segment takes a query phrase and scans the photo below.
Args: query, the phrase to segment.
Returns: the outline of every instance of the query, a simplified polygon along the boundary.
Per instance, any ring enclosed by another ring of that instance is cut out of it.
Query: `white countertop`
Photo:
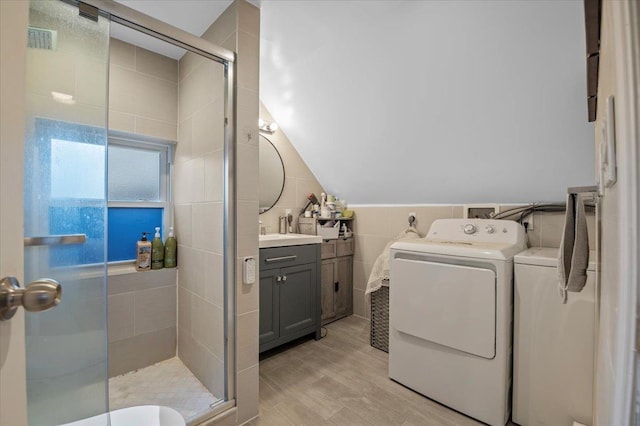
[[[318,244],[322,243],[322,237],[320,236],[301,234],[290,233],[288,234],[275,234],[259,235],[259,248],[265,248],[278,247],[313,244]]]

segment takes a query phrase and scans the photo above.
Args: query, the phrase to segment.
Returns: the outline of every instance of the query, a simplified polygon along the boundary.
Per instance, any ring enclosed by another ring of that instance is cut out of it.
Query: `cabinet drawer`
[[[317,244],[310,244],[308,245],[277,247],[260,249],[260,269],[268,269],[284,267],[294,265],[309,263],[315,263],[317,260]]]
[[[336,252],[338,257],[342,256],[353,255],[354,251],[354,241],[353,237],[348,239],[343,239],[337,240],[337,245]]]
[[[321,245],[321,259],[331,258],[336,257],[336,240],[324,240]]]

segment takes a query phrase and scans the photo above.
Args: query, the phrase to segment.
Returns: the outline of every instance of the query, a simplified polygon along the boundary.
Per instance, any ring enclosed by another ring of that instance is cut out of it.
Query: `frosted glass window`
[[[154,150],[138,149],[124,146],[110,145],[108,149],[109,160],[108,165],[108,200],[113,201],[161,201],[161,168],[162,152]]]
[[[51,139],[51,198],[104,199],[104,172],[105,168],[104,149],[103,145],[92,144],[55,139]]]

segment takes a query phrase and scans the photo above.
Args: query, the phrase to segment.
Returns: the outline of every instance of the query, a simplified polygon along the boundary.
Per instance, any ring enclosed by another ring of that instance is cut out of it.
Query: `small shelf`
[[[299,218],[298,225],[299,234],[314,235],[319,235],[323,237],[323,239],[336,239],[339,235],[338,229],[336,229],[332,232],[319,232],[319,230],[324,225],[328,223],[332,224],[335,228],[339,223],[341,227],[346,224],[342,222],[349,222],[353,220],[353,218]],[[351,229],[351,223],[347,226]]]

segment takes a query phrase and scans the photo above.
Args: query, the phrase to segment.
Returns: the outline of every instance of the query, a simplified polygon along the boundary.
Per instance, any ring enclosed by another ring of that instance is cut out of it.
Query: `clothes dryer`
[[[524,229],[515,221],[476,219],[443,219],[434,221],[426,238],[397,242],[391,246],[389,370],[390,378],[434,400],[492,426],[504,426],[509,418],[510,411],[513,256],[526,248]]]

